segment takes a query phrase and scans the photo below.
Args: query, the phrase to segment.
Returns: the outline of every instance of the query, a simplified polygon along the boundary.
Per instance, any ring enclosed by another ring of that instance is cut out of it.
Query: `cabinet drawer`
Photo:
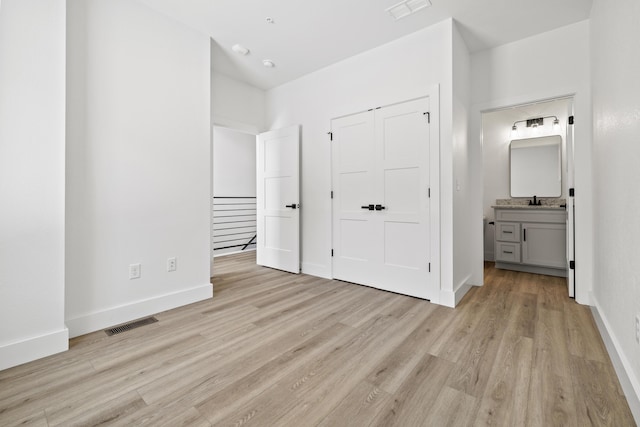
[[[495,260],[498,261],[520,263],[520,244],[516,243],[496,242],[496,247]]]
[[[510,242],[520,242],[520,223],[512,223],[496,222],[496,240]]]

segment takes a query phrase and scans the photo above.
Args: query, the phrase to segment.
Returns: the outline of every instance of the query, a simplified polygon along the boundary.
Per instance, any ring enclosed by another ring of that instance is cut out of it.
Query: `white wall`
[[[66,300],[66,322],[73,336],[210,297],[209,270],[211,126],[210,99],[210,39],[134,1],[128,0],[69,0],[68,5],[68,86]],[[142,278],[128,280],[128,266],[135,263],[142,263]],[[167,257],[177,257],[178,271],[167,273],[166,267]]]
[[[560,97],[566,95],[573,95],[576,121],[575,128],[576,250],[576,298],[579,303],[588,304],[593,281],[593,215],[591,161],[592,146],[591,139],[591,104],[589,62],[589,21],[584,21],[472,55],[471,67],[472,73],[472,92],[471,133],[474,145],[481,145],[481,112],[493,109]],[[478,226],[469,238],[476,258],[483,256],[483,244],[482,227]],[[475,174],[471,181],[475,183],[474,192],[482,192],[482,167],[476,164],[473,169]],[[482,198],[476,198],[474,209],[478,217],[482,216]],[[481,162],[483,156],[473,156],[473,162]]]
[[[562,139],[562,193],[560,197],[566,199],[567,188],[566,130],[567,120],[571,99],[563,99],[488,112],[482,115],[482,130],[483,192],[483,215],[487,217],[487,222],[494,221],[494,213],[492,206],[496,204],[496,199],[510,199],[510,171],[509,144],[512,139],[528,138],[553,134],[559,134]],[[551,119],[546,119],[544,125],[535,130],[525,127],[524,123],[520,123],[517,136],[512,136],[511,128],[514,122],[536,117],[542,117],[551,115],[557,116],[560,122],[559,129],[554,131]],[[484,260],[494,261],[494,237],[495,227],[487,225],[484,235]]]
[[[256,137],[253,135],[215,126],[213,130],[213,194],[217,197],[227,196],[236,197],[256,197]]]
[[[640,315],[640,263],[637,258],[640,239],[640,222],[637,217],[640,207],[637,186],[640,181],[640,145],[637,140],[640,133],[640,80],[640,59],[638,55],[640,48],[640,4],[634,0],[623,0],[613,1],[594,0],[591,19],[592,43],[592,68],[594,163],[595,237],[595,276],[592,301],[597,308],[614,343],[635,391],[635,401],[629,401],[636,419],[640,421],[640,345],[635,340],[634,317]]]
[[[355,56],[276,88],[267,92],[267,128],[274,129],[296,124],[302,124],[301,168],[302,218],[302,268],[305,273],[331,278],[331,202],[330,198],[331,182],[330,146],[327,133],[330,129],[330,119],[340,116],[425,95],[435,85],[440,85],[440,110],[441,172],[440,193],[442,231],[446,234],[441,237],[442,273],[441,283],[445,283],[449,292],[453,290],[453,267],[452,162],[452,21],[447,20],[390,43]]]
[[[256,134],[265,131],[265,91],[216,72],[212,72],[211,77],[212,115],[213,123],[216,125],[243,131]]]
[[[453,121],[452,144],[453,178],[452,186],[453,202],[453,275],[452,288],[454,300],[459,301],[468,289],[469,285],[483,283],[479,278],[476,282],[472,279],[473,265],[482,268],[482,260],[473,259],[473,252],[469,244],[469,236],[473,227],[478,225],[481,219],[475,215],[472,202],[471,163],[472,148],[470,144],[469,131],[468,127],[471,89],[470,64],[470,55],[467,47],[458,30],[456,25],[453,25],[453,62],[452,66],[453,78]]]
[[[0,370],[68,349],[68,333],[64,324],[64,265],[65,127],[65,0],[4,0],[0,12],[0,265]]]

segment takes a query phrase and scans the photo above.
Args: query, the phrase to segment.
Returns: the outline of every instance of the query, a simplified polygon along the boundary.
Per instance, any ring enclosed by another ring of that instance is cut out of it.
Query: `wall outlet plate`
[[[140,262],[135,264],[130,264],[129,267],[129,279],[137,279],[141,277],[141,266]]]
[[[175,257],[171,257],[167,259],[167,270],[168,272],[172,272],[177,270],[177,258]]]

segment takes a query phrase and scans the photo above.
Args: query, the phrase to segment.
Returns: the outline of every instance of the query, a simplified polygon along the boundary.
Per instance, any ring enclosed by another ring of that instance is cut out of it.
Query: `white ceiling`
[[[421,10],[415,14],[396,21],[384,11],[400,0],[139,0],[149,6],[207,34],[214,40],[212,54],[213,70],[266,90],[354,55],[414,32],[448,18],[455,19],[470,51],[474,52],[507,43],[589,18],[592,0],[431,0],[432,6]],[[250,49],[250,55],[242,56],[232,51],[231,47],[238,43]],[[262,59],[270,59],[277,65],[273,68],[264,68]],[[274,24],[266,23],[266,17],[273,18]]]

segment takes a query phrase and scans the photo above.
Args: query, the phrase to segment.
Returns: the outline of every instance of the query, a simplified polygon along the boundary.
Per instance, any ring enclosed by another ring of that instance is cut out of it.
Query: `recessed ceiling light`
[[[404,0],[390,7],[386,11],[396,20],[406,17],[424,8],[431,6],[431,2],[428,0]]]
[[[237,53],[243,55],[247,55],[250,51],[249,49],[239,44],[236,44],[232,46],[232,50]]]
[[[266,59],[262,61],[264,66],[268,68],[272,68],[275,67],[275,63],[273,61]]]

